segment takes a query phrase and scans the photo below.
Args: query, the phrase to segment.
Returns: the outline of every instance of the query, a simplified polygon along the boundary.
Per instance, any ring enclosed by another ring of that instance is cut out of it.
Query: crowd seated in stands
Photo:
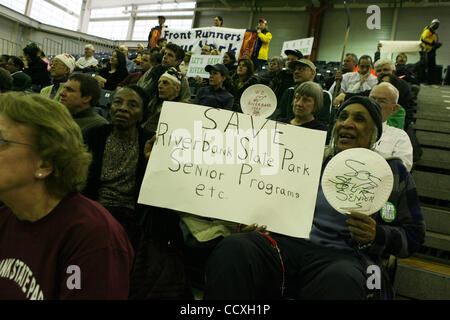
[[[267,64],[269,34],[266,19],[259,19],[258,56],[248,57],[232,52],[221,52],[205,42],[201,49],[201,55],[223,54],[222,63],[206,66],[204,70],[210,74],[208,79],[186,76],[192,52],[186,52],[179,46],[160,37],[155,47],[145,50],[143,45],[138,46],[138,51],[129,54],[126,46],[119,46],[111,52],[96,52],[91,44],[84,46],[84,56],[61,53],[51,57],[50,73],[39,55],[40,50],[34,42],[23,49],[24,62],[18,57],[4,55],[0,56],[0,91],[41,92],[41,97],[0,96],[0,100],[14,103],[23,101],[28,107],[37,103],[47,108],[64,105],[77,125],[76,148],[82,135],[93,161],[82,170],[88,172],[86,187],[74,190],[83,194],[59,199],[64,205],[74,207],[68,211],[80,214],[75,208],[78,202],[102,217],[110,213],[116,220],[108,218],[104,222],[115,241],[120,241],[121,258],[101,257],[109,260],[99,270],[109,263],[119,261],[121,275],[129,271],[128,264],[135,248],[138,262],[143,258],[141,250],[152,250],[143,239],[154,239],[166,264],[175,256],[183,261],[182,266],[171,264],[173,279],[184,276],[192,261],[198,262],[206,276],[206,299],[267,298],[367,299],[365,263],[380,264],[390,253],[405,258],[417,250],[424,237],[423,219],[411,175],[413,146],[404,130],[414,118],[415,101],[410,89],[416,80],[414,69],[406,65],[406,54],[399,54],[395,66],[392,60],[377,57],[373,67],[371,56],[346,53],[342,66],[336,61],[311,61],[298,50],[285,50],[286,58],[274,55]],[[326,149],[323,166],[340,151],[360,147],[374,150],[386,158],[396,178],[390,200],[399,210],[394,224],[388,225],[377,216],[364,216],[353,212],[349,219],[336,213],[325,199],[321,185],[318,192],[311,240],[301,240],[277,234],[267,234],[265,228],[252,225],[240,229],[233,222],[219,221],[231,229],[243,232],[207,239],[205,247],[194,239],[190,228],[198,223],[207,229],[218,221],[166,209],[172,216],[167,220],[155,220],[153,215],[158,209],[136,203],[148,161],[164,101],[190,103],[242,113],[240,101],[244,91],[255,83],[270,86],[277,98],[277,108],[269,119],[304,128],[327,131]],[[145,232],[143,224],[152,221],[151,230],[172,230],[162,241]],[[121,292],[112,291],[108,297],[126,298],[129,288],[122,276],[117,287]],[[186,296],[184,291],[178,295],[180,287],[171,287],[157,297]],[[383,283],[382,298],[392,298],[391,283]],[[274,250],[268,236],[276,242],[281,253]],[[0,104],[0,128],[3,122],[4,107]],[[170,243],[180,251],[166,252]],[[286,270],[279,269],[280,259],[287,264]],[[115,220],[123,227],[128,239],[121,239],[125,235]],[[0,232],[3,225],[0,214]],[[80,179],[87,175],[81,171]]]

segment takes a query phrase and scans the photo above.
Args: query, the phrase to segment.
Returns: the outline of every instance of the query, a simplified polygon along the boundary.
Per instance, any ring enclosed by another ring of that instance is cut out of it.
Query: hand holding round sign
[[[243,113],[253,116],[258,116],[262,117],[267,118],[272,115],[276,108],[277,104],[277,99],[275,93],[267,86],[260,84],[256,84],[247,88],[243,93],[240,100],[241,106]]]
[[[377,153],[364,148],[353,148],[341,152],[334,156],[327,165],[322,176],[322,189],[327,200],[334,209],[343,214],[347,214],[351,211],[355,211],[366,215],[370,215],[381,209],[388,199],[391,193],[393,185],[393,174],[391,168],[383,157]]]

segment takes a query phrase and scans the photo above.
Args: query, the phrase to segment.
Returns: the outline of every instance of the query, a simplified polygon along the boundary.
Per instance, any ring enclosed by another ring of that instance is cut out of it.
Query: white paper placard
[[[241,96],[240,103],[243,113],[253,116],[257,116],[267,118],[273,114],[276,109],[277,103],[277,98],[275,94],[270,87],[261,84],[257,84],[249,87],[245,90]]]
[[[311,229],[320,176],[326,132],[303,128],[231,111],[189,104],[170,102],[164,102],[162,109],[155,142],[140,191],[139,203],[172,209],[205,217],[211,217],[238,223],[266,225],[268,230],[296,237],[308,238]]]
[[[393,174],[391,168],[383,157],[377,153],[365,148],[353,148],[341,152],[336,155],[330,160],[325,169],[322,178],[322,189],[327,200],[334,209],[341,213],[346,214],[353,210],[367,215],[371,215],[381,209],[388,199],[391,193],[393,185]]]
[[[421,41],[379,41],[382,45],[380,49],[380,53],[382,54],[387,53],[397,53],[406,52],[404,53],[413,52],[419,52],[421,49],[420,45]]]
[[[314,36],[309,38],[299,39],[295,40],[287,41],[284,42],[282,47],[281,54],[286,59],[286,55],[284,53],[285,50],[290,49],[296,49],[300,51],[305,56],[309,56],[311,53],[314,40]]]
[[[190,77],[194,77],[199,76],[203,78],[209,78],[210,75],[209,72],[205,71],[205,67],[208,65],[214,65],[223,62],[223,55],[204,55],[196,54],[191,56],[191,58],[186,76]]]

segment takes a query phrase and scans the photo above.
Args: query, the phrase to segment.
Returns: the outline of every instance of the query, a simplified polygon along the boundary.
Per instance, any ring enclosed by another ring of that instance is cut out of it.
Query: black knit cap
[[[338,118],[341,111],[351,104],[360,104],[364,106],[367,110],[371,116],[377,128],[378,132],[377,140],[379,140],[382,134],[382,114],[380,105],[373,99],[368,97],[362,96],[354,96],[349,99],[344,101],[344,102],[337,111],[336,118]]]

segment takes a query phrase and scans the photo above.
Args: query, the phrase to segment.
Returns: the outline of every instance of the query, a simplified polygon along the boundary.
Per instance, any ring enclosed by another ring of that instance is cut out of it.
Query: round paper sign
[[[272,115],[276,108],[277,104],[277,99],[275,93],[267,86],[260,84],[256,84],[247,88],[243,93],[240,100],[241,106],[243,113],[253,116],[258,116],[262,117],[267,118]]]
[[[356,211],[366,215],[370,215],[380,210],[388,199],[391,193],[393,185],[393,174],[389,165],[383,157],[377,153],[365,148],[353,148],[341,152],[336,155],[330,160],[325,169],[321,181],[324,194],[327,200],[334,209],[343,214],[347,214],[351,211]]]

